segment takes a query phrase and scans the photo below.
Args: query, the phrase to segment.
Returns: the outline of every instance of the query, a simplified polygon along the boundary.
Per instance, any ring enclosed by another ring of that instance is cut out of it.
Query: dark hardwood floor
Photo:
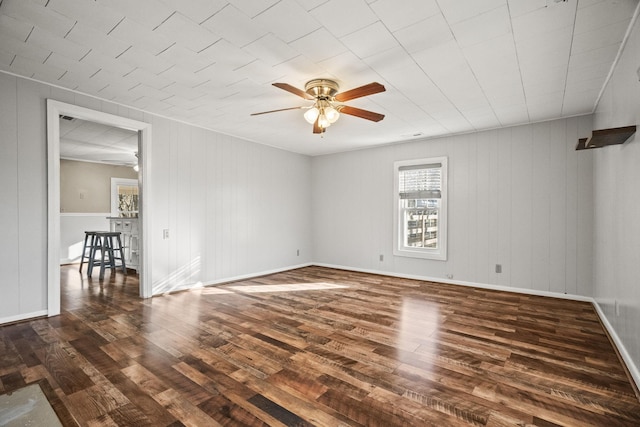
[[[265,426],[542,426],[640,426],[640,404],[620,362],[591,305],[584,303],[313,267],[223,285],[142,300],[137,297],[139,283],[134,275],[107,274],[104,281],[78,274],[76,266],[63,267],[62,315],[0,327],[0,394],[36,381],[45,382],[68,412],[62,421],[87,426]]]

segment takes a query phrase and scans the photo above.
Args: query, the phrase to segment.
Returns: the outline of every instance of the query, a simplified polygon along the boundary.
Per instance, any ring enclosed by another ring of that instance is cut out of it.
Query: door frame
[[[140,194],[140,235],[142,254],[140,261],[140,297],[145,298],[152,297],[152,286],[150,265],[151,251],[148,239],[150,235],[151,211],[149,178],[151,165],[151,124],[54,100],[47,98],[47,106],[48,190],[48,280],[47,312],[49,317],[60,314],[60,159],[60,116],[65,115],[102,124],[126,129],[138,132],[139,136],[139,165],[138,182]]]

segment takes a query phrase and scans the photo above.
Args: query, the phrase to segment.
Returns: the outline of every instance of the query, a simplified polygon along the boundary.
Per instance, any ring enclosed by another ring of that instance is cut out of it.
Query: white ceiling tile
[[[175,41],[169,39],[161,34],[156,33],[149,29],[140,25],[129,18],[126,18],[118,23],[116,27],[109,33],[109,36],[134,46],[151,54],[156,55],[173,45]]]
[[[278,2],[280,0],[230,0],[229,2],[248,16],[253,18],[262,12],[268,9]]]
[[[194,100],[203,96],[204,94],[201,88],[191,88],[175,82],[170,85],[163,88],[161,92],[168,93],[174,95],[179,96],[188,100]]]
[[[435,0],[411,0],[403,1],[402,5],[399,7],[397,0],[379,0],[372,3],[371,7],[378,17],[390,31],[394,32],[417,23],[435,15],[440,14],[440,10]]]
[[[578,67],[573,65],[569,67],[567,78],[567,81],[581,81],[597,79],[601,79],[601,84],[598,86],[601,86],[609,72],[611,67],[611,64],[604,62],[597,64],[589,64],[588,66]]]
[[[78,60],[85,56],[91,50],[85,46],[80,45],[71,40],[58,37],[36,27],[31,34],[27,42],[28,43],[46,50],[55,52],[75,60]]]
[[[221,10],[227,4],[227,0],[191,0],[187,1],[161,0],[169,6],[173,8],[195,22],[200,24]]]
[[[10,54],[18,55],[35,61],[41,63],[48,57],[51,51],[46,49],[41,48],[30,43],[23,42],[12,37],[5,36],[0,39],[0,51]]]
[[[625,21],[628,23],[638,5],[638,0],[618,0],[614,1],[603,1],[595,4],[589,7],[582,7],[577,10],[575,30],[576,35],[616,23],[626,27]]]
[[[89,25],[98,31],[106,34],[120,21],[124,18],[124,13],[121,11],[105,7],[94,1],[58,0],[51,0],[47,3],[47,7],[52,9],[67,17],[78,21],[82,21],[85,25]]]
[[[616,49],[625,36],[628,25],[622,25],[620,23],[616,23],[606,26],[600,27],[594,30],[573,35],[572,54],[577,54],[610,45],[615,45],[614,49]]]
[[[414,53],[423,50],[428,49],[447,42],[453,39],[453,35],[450,28],[442,14],[438,14],[419,22],[394,32],[394,35],[401,45],[410,53]]]
[[[77,23],[65,38],[83,46],[99,51],[99,53],[105,56],[115,58],[121,54],[130,47],[130,44],[113,38],[107,35],[81,23]]]
[[[500,126],[500,122],[493,111],[489,105],[473,109],[462,110],[462,113],[469,123],[476,129],[486,129],[495,128]]]
[[[318,29],[321,25],[299,5],[293,0],[283,0],[270,8],[262,12],[254,18],[256,22],[282,40],[288,43],[304,36]]]
[[[494,9],[506,5],[506,0],[486,0],[482,1],[474,0],[438,0],[438,3],[446,19],[451,25],[477,16]]]
[[[171,7],[158,0],[95,0],[102,6],[108,9],[118,11],[132,20],[140,24],[149,30],[153,30],[171,15],[175,11],[175,7]]]
[[[60,37],[64,37],[67,32],[73,27],[75,21],[41,5],[30,0],[3,0],[2,4],[3,12],[7,15],[16,18],[28,21],[32,26],[36,26]],[[4,24],[0,24],[0,28],[4,26]]]
[[[10,54],[2,51],[0,51],[0,68],[7,69],[8,69],[15,56],[14,54]]]
[[[47,59],[45,63],[61,69],[68,70],[73,70],[74,74],[77,74],[87,78],[99,71],[99,68],[94,65],[87,63],[77,61],[66,57],[55,52],[53,52]]]
[[[265,84],[279,81],[283,75],[277,72],[277,70],[270,67],[257,58],[256,60],[242,67],[233,71],[239,76],[260,84]]]
[[[547,0],[508,0],[509,10],[511,17],[515,17],[535,11],[535,10],[547,7]]]
[[[525,103],[521,104],[515,105],[510,105],[505,107],[499,106],[493,106],[494,111],[496,115],[502,126],[508,126],[520,124],[529,123],[529,117],[528,110]]]
[[[170,47],[157,56],[171,64],[176,64],[181,69],[194,73],[204,69],[216,62],[210,58],[198,54],[198,53],[179,45],[175,44]],[[165,71],[169,71],[172,68],[170,68]]]
[[[604,63],[612,64],[617,54],[618,50],[616,45],[610,45],[573,55],[571,55],[569,63],[570,67],[580,67]]]
[[[182,68],[178,65],[175,65],[170,68],[157,75],[163,77],[170,81],[179,82],[184,85],[191,88],[198,86],[204,83],[209,80],[204,76],[200,75],[196,73]]]
[[[330,58],[324,61],[317,63],[319,67],[326,71],[326,74],[334,76],[335,78],[348,80],[352,77],[358,76],[367,81],[375,80],[378,75],[372,70],[366,62],[362,61],[350,51],[345,51],[344,53]]]
[[[511,33],[511,24],[507,6],[502,6],[455,24],[451,27],[455,37],[461,47],[470,46],[502,35]]]
[[[198,53],[198,57],[207,58],[213,61],[217,61],[232,70],[246,65],[256,59],[256,57],[238,47],[233,45],[224,39],[220,39],[210,46]]]
[[[284,42],[271,34],[268,34],[263,37],[244,47],[243,49],[253,56],[260,59],[268,65],[273,66],[285,62],[295,57],[300,54]]]
[[[209,31],[183,15],[176,12],[156,28],[154,31],[164,35],[168,39],[173,40],[187,48],[196,52],[200,52],[220,39],[220,37],[215,35]]]
[[[223,35],[226,40],[239,47],[243,47],[267,34],[268,30],[261,26],[257,21],[250,18],[244,13],[229,3],[228,5],[201,24],[214,34]]]
[[[84,63],[89,64],[99,69],[105,70],[117,76],[123,76],[131,72],[135,67],[123,61],[120,61],[112,57],[109,57],[101,54],[95,50],[91,50],[87,55],[82,58],[81,62]]]
[[[309,11],[319,6],[327,1],[328,0],[296,0],[298,4],[299,4],[307,11]]]
[[[366,58],[384,51],[398,47],[398,42],[382,23],[377,22],[369,26],[349,34],[341,38],[342,43],[348,47],[351,51],[361,58]]]
[[[143,83],[142,83],[133,87],[129,90],[129,94],[135,96],[142,97],[142,96],[159,101],[164,100],[172,96],[173,94],[165,92],[164,90],[159,90]]]
[[[40,61],[36,61],[31,58],[26,58],[18,55],[13,60],[8,70],[14,73],[30,76],[36,75],[48,82],[55,82],[67,71],[64,69],[58,68],[51,65],[43,65]]]
[[[517,39],[532,37],[539,35],[544,35],[555,30],[560,30],[564,28],[570,28],[572,33],[576,12],[576,6],[574,2],[567,2],[554,7],[536,9],[530,12],[512,19],[513,31]]]
[[[130,73],[125,76],[137,81],[142,82],[147,85],[153,87],[157,89],[161,89],[169,85],[173,82],[167,78],[161,75],[158,75],[145,69],[141,68],[137,68]]]
[[[289,45],[299,53],[304,55],[311,60],[315,62],[320,62],[324,60],[341,54],[347,51],[347,47],[324,28],[321,28],[305,36],[294,41]]]
[[[369,6],[363,0],[330,0],[311,11],[311,14],[334,35],[339,38],[372,24],[378,20],[377,16],[373,12]]]
[[[26,41],[32,30],[33,30],[34,26],[29,23],[19,19],[17,19],[7,15],[0,15],[0,35],[2,35],[15,38],[22,41]]]
[[[172,66],[172,64],[160,57],[148,53],[133,47],[131,47],[118,57],[118,60],[123,61],[128,64],[148,71],[154,74],[159,74]]]
[[[274,69],[276,73],[286,76],[292,75],[299,76],[304,76],[305,81],[315,78],[318,78],[318,66],[303,55],[299,55],[289,60],[275,66]]]

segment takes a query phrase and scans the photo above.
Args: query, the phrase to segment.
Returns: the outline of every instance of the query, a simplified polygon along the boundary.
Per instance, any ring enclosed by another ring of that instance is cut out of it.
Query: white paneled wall
[[[0,224],[3,230],[3,243],[0,250],[0,323],[46,314],[47,307],[47,188],[45,99],[52,99],[134,119],[152,123],[152,174],[148,179],[151,186],[152,207],[146,218],[151,221],[151,270],[154,293],[288,268],[311,262],[310,158],[204,130],[47,85],[0,73],[0,177],[3,183],[0,187]],[[169,229],[169,239],[163,239],[163,229]]]
[[[152,235],[154,294],[191,286],[195,283],[207,284],[231,278],[285,268],[311,261],[310,158],[260,145],[159,118],[151,117],[154,132],[153,166],[158,176],[154,183],[154,204],[157,208],[153,215],[152,228],[157,232]],[[169,229],[169,239],[163,239],[162,232]],[[157,133],[165,134],[167,138],[158,138]]]
[[[637,133],[622,145],[606,147],[592,151],[594,158],[595,235],[594,240],[594,297],[631,358],[635,363],[634,376],[640,385],[640,334],[637,329],[640,323],[640,137]],[[602,129],[633,125],[640,126],[640,21],[637,21],[610,81],[603,94],[594,116],[594,129]]]
[[[579,136],[587,136],[592,128],[589,116],[523,126],[316,157],[312,161],[315,261],[323,264],[399,274],[445,279],[450,275],[458,281],[586,296],[591,296],[592,226],[592,200],[591,193],[592,159],[588,153],[573,151]],[[449,249],[447,262],[393,256],[393,161],[437,156],[449,156]],[[502,264],[502,274],[495,273],[495,264]]]

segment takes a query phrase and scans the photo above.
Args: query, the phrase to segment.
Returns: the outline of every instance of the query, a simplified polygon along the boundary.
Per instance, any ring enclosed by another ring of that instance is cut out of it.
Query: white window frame
[[[448,166],[447,157],[434,157],[432,158],[426,158],[398,161],[394,162],[394,255],[398,256],[418,258],[447,261],[447,216],[448,194],[447,188],[448,174]],[[438,215],[438,248],[426,248],[418,247],[414,248],[405,246],[404,241],[403,219],[400,195],[400,168],[408,166],[414,166],[432,164],[436,164],[441,163],[441,195],[440,199],[441,205]]]

